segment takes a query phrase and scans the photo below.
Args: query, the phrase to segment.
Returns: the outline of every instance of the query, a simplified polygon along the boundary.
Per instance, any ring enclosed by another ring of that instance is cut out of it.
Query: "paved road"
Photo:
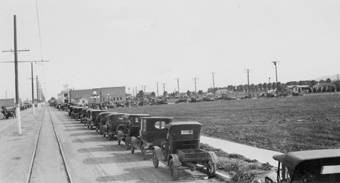
[[[144,160],[140,153],[137,153],[133,155],[122,146],[119,146],[116,141],[110,141],[100,136],[93,130],[88,129],[78,121],[72,120],[67,117],[65,112],[60,112],[52,109],[52,118],[56,126],[57,132],[64,149],[66,160],[70,166],[70,172],[72,176],[73,182],[82,183],[107,182],[171,182],[172,180],[168,167],[161,165],[158,169],[154,169],[151,159]],[[220,182],[216,179],[204,180],[205,175],[197,172],[193,173],[184,172],[182,175],[179,182]]]

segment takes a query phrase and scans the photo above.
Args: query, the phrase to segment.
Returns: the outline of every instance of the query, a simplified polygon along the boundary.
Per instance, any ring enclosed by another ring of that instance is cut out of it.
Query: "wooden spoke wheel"
[[[134,154],[135,148],[132,144],[131,149],[131,154]]]
[[[210,160],[209,160],[206,169],[207,167],[207,172],[208,176],[215,176],[217,167],[216,168],[216,163],[215,163]]]
[[[170,171],[171,175],[174,180],[178,180],[179,174],[178,168],[174,165],[174,162],[172,158],[169,163]]]
[[[155,151],[153,151],[152,160],[153,160],[153,164],[155,168],[158,168],[159,164],[159,160],[158,159]]]

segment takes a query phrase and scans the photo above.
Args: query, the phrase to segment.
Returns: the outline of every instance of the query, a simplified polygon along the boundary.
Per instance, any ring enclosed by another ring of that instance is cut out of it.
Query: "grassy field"
[[[259,147],[283,152],[299,150],[326,148],[340,148],[340,94],[325,94],[321,95],[311,95],[295,97],[250,99],[244,100],[207,102],[186,104],[177,104],[139,107],[135,108],[123,108],[115,109],[115,111],[130,113],[148,113],[155,116],[174,116],[176,121],[183,120],[197,120],[203,124],[203,134]]]

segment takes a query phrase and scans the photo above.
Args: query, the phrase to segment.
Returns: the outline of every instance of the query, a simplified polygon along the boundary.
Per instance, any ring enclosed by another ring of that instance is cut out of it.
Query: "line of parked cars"
[[[199,169],[203,171],[210,177],[215,176],[216,172],[218,159],[214,152],[207,151],[200,148],[200,132],[202,125],[196,121],[175,122],[172,117],[152,116],[148,114],[130,114],[114,112],[75,106],[68,106],[67,110],[71,118],[78,120],[90,129],[95,129],[98,133],[112,140],[116,140],[119,145],[123,145],[133,154],[138,150],[142,153],[144,158],[148,155],[152,155],[152,161],[155,168],[159,167],[159,161],[169,166],[171,175],[176,180],[179,176],[181,170],[186,169],[194,170]],[[327,149],[323,150],[313,150],[294,152],[273,156],[273,158],[278,161],[278,166],[271,176],[267,176],[253,181],[253,183],[334,183],[340,183],[340,149]]]
[[[152,155],[152,161],[155,168],[159,167],[159,161],[169,166],[171,175],[175,180],[179,177],[180,171],[187,169],[194,170],[198,169],[203,171],[210,177],[215,176],[217,167],[217,157],[214,152],[211,152],[200,149],[200,136],[201,124],[195,121],[175,122],[172,117],[152,116],[148,114],[130,114],[107,111],[76,106],[69,106],[67,110],[70,117],[81,122],[90,129],[96,130],[98,134],[111,140],[116,140],[119,145],[123,145],[133,154],[140,150],[146,160],[147,155]]]

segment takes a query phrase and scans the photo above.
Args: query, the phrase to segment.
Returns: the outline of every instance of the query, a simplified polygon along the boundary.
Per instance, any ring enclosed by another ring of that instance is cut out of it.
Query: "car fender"
[[[155,148],[154,146],[154,151],[158,160],[164,160],[165,159],[163,154],[161,148],[156,146]]]
[[[218,160],[218,158],[216,154],[214,153],[216,152],[208,151],[209,157],[210,155],[210,160],[215,164],[217,164]]]
[[[172,159],[173,159],[173,162],[176,167],[178,167],[182,165],[181,160],[180,162],[179,158],[177,154],[170,154],[169,156],[169,160]]]

